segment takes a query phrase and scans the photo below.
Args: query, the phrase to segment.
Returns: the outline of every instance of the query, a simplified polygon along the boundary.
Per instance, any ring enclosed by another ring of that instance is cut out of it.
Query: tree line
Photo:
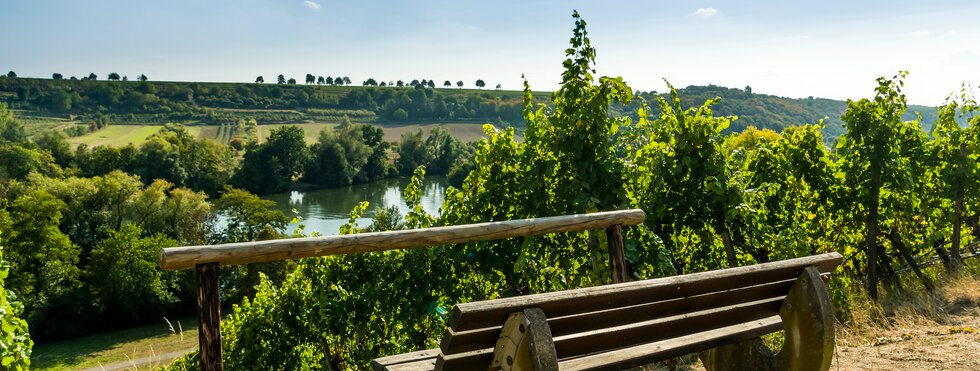
[[[823,122],[790,127],[779,133],[750,127],[740,133],[724,134],[737,118],[714,114],[715,99],[687,107],[675,89],[649,103],[641,99],[633,116],[611,113],[612,103],[631,104],[635,92],[619,77],[594,77],[595,51],[577,14],[561,88],[552,95],[553,107],[532,104],[530,89],[525,85],[524,114],[528,125],[521,142],[511,129],[494,132],[477,146],[473,169],[460,187],[449,188],[440,215],[427,215],[418,204],[424,168],[418,168],[404,193],[410,212],[393,217],[379,212],[369,227],[355,222],[370,205],[356,207],[342,233],[448,225],[641,207],[647,214],[644,224],[623,229],[628,272],[635,280],[752,264],[839,250],[846,260],[829,284],[839,319],[847,320],[853,295],[877,296],[877,289],[904,290],[893,273],[883,280],[876,276],[924,255],[938,256],[947,268],[913,271],[922,288],[933,289],[936,276],[961,269],[966,240],[980,241],[979,203],[980,108],[969,94],[959,95],[940,108],[931,134],[916,120],[902,119],[908,107],[902,89],[904,74],[878,79],[874,97],[849,101],[841,119],[846,130],[834,148],[827,147],[821,133]],[[605,284],[609,281],[604,234],[581,232],[421,249],[304,259],[281,279],[262,279],[255,294],[236,306],[221,325],[226,367],[365,368],[372,358],[438,346],[450,308],[455,303]],[[197,362],[191,354],[170,367],[179,370]]]
[[[321,132],[317,142],[308,147],[301,128],[289,125],[273,131],[261,145],[252,139],[240,149],[192,136],[181,125],[167,125],[139,146],[129,145],[120,148],[105,146],[72,148],[58,132],[46,132],[29,138],[10,110],[0,102],[0,231],[3,239],[3,258],[10,262],[5,288],[23,305],[20,313],[35,340],[48,341],[129,326],[192,310],[195,302],[193,276],[185,272],[162,272],[156,266],[157,253],[162,247],[282,238],[290,218],[254,194],[286,190],[293,181],[307,181],[320,186],[344,185],[395,176],[423,164],[446,173],[470,163],[473,147],[453,138],[445,128],[435,127],[426,137],[421,130],[404,134],[399,142],[385,143],[381,127],[344,121],[334,129]],[[282,278],[291,264],[270,264],[260,268],[246,267],[223,272],[223,279],[233,283],[226,287],[226,295],[232,303],[249,294],[259,281],[258,272]]]
[[[403,88],[382,89],[374,84],[361,88],[338,91],[315,86],[291,84],[280,74],[281,84],[276,85],[254,84],[165,83],[144,81],[128,83],[86,80],[82,81],[46,79],[0,78],[0,92],[6,92],[3,97],[10,107],[77,116],[83,119],[91,119],[107,115],[148,114],[158,115],[164,120],[173,122],[200,121],[213,124],[222,119],[213,114],[213,108],[236,109],[291,110],[331,109],[338,110],[369,110],[382,120],[398,122],[428,121],[474,120],[522,126],[520,95],[497,92],[450,91],[443,89],[430,89],[435,85],[432,80],[415,80]]]

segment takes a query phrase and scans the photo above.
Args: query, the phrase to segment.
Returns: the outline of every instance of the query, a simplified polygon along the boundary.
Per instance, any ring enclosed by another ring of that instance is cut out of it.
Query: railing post
[[[608,250],[610,262],[610,267],[612,279],[612,283],[617,283],[626,282],[628,278],[625,263],[625,259],[624,246],[621,229],[621,225],[617,224],[606,228],[606,233],[608,244]]]
[[[220,316],[219,277],[218,272],[218,263],[196,264],[197,282],[197,298],[199,318],[199,347],[200,363],[202,371],[223,371],[221,349]]]

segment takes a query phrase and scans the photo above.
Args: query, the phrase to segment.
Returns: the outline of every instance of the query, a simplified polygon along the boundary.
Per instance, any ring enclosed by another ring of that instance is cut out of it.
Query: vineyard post
[[[201,369],[205,371],[223,371],[221,350],[220,315],[220,305],[219,286],[218,263],[196,264],[197,280],[197,296],[199,319],[199,351]]]
[[[606,233],[608,245],[608,250],[610,262],[610,268],[612,279],[612,283],[617,283],[626,282],[628,277],[625,264],[625,259],[624,246],[621,229],[621,225],[617,224],[606,228]]]

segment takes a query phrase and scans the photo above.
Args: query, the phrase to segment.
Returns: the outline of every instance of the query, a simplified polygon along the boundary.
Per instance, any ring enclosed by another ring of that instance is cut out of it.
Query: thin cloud
[[[307,0],[303,2],[303,5],[308,8],[314,10],[319,10],[321,6],[321,5],[315,2],[308,0]]]
[[[718,10],[717,9],[712,7],[707,7],[709,8],[699,8],[693,13],[697,16],[704,17],[710,17],[714,16],[718,14]]]
[[[930,35],[930,31],[926,30],[920,30],[918,31],[910,32],[910,35],[917,37],[924,37]]]

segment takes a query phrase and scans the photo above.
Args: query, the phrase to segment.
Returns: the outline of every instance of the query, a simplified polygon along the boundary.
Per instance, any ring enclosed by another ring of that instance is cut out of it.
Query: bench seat
[[[833,315],[823,280],[840,264],[841,255],[832,253],[757,265],[594,287],[460,304],[454,307],[439,348],[376,359],[371,363],[375,370],[463,370],[486,369],[496,360],[501,363],[500,341],[508,332],[506,324],[515,313],[525,313],[531,320],[523,320],[533,328],[535,313],[540,313],[541,330],[537,334],[546,354],[550,353],[552,367],[564,370],[611,370],[628,368],[757,338],[762,335],[782,330],[787,319],[796,327],[799,320],[787,313],[800,310],[786,304],[792,296],[823,294],[804,306],[815,306],[822,327],[817,337],[825,339],[827,315]],[[829,322],[832,345],[833,320],[831,316]]]

